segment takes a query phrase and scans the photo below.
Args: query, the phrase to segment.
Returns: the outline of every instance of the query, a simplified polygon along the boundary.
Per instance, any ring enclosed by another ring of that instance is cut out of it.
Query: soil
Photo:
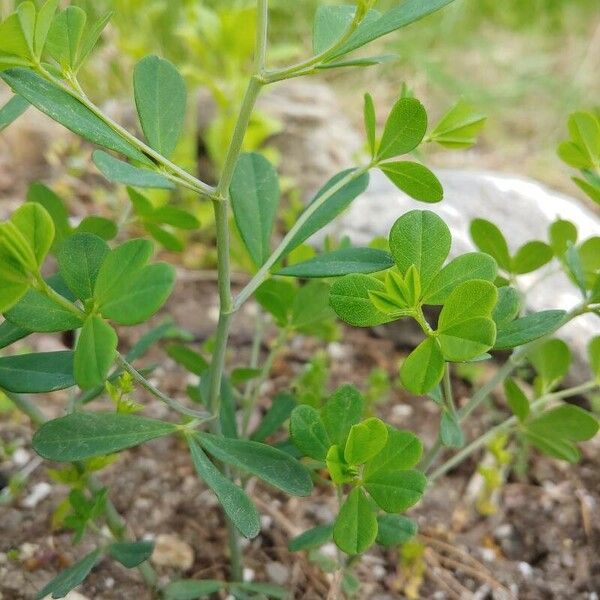
[[[583,446],[583,461],[573,468],[533,454],[523,475],[510,475],[495,499],[497,509],[486,517],[476,510],[478,491],[477,460],[469,460],[437,482],[410,515],[419,522],[421,558],[416,561],[402,560],[399,550],[372,549],[355,569],[361,584],[358,599],[447,598],[546,600],[597,600],[600,589],[600,445],[598,441]],[[166,437],[126,452],[100,475],[135,539],[172,533],[193,550],[194,559],[191,568],[157,567],[162,582],[174,578],[225,579],[228,575],[225,526],[213,496],[195,475],[187,452],[179,439]],[[39,483],[51,482],[47,469],[55,465],[39,465],[20,494],[9,506],[0,506],[0,599],[7,600],[31,599],[44,583],[94,545],[96,534],[89,534],[74,548],[68,531],[51,529],[51,515],[65,495],[66,487],[52,483],[52,491],[33,508],[27,508],[27,499]],[[245,577],[262,582],[277,579],[298,599],[326,599],[332,578],[304,553],[292,554],[286,548],[289,538],[310,527],[331,520],[336,504],[327,489],[317,487],[310,498],[289,498],[251,479],[249,487],[264,517],[260,537],[244,545]],[[326,344],[307,338],[295,338],[274,365],[271,381],[264,387],[260,407],[267,408],[275,392],[285,389],[318,349],[328,350],[331,364],[331,389],[344,382],[362,386],[372,367],[384,368],[394,377],[405,351],[373,331],[347,328],[338,342]],[[192,275],[180,283],[166,310],[201,343],[214,328],[216,292],[212,281],[195,281]],[[125,569],[105,558],[78,590],[89,600],[142,600],[152,598],[137,572]],[[377,412],[397,427],[413,429],[430,445],[437,429],[437,409],[431,401],[410,397],[395,388],[389,401],[376,407]],[[18,471],[14,456],[35,460],[30,444],[33,431],[27,418],[13,412],[0,413],[0,433],[4,445],[20,449],[0,465],[4,478]],[[143,362],[160,364],[152,378],[166,392],[183,400],[188,376],[155,347]],[[246,365],[252,341],[253,306],[237,316],[229,364]],[[468,423],[467,436],[475,436],[503,415],[500,397]],[[67,397],[63,392],[37,398],[38,404],[49,417],[60,415]],[[145,404],[145,414],[168,419],[168,408],[141,392],[136,398]],[[35,335],[27,344],[36,348],[57,348],[56,338]],[[469,383],[455,379],[455,392],[461,404],[470,394]],[[125,349],[142,330],[126,329],[120,339]],[[495,367],[491,366],[477,376],[490,377]]]

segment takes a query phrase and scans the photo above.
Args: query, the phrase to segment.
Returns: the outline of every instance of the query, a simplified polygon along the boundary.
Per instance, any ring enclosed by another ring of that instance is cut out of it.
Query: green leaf
[[[462,448],[465,444],[465,438],[459,421],[456,414],[454,414],[443,408],[440,424],[440,438],[443,446],[451,448]]]
[[[39,393],[50,392],[69,388],[75,385],[73,374],[73,352],[68,351],[26,354],[0,358],[0,388],[16,393]]]
[[[437,11],[453,1],[451,0],[405,0],[401,5],[386,12],[376,20],[368,23],[354,32],[346,43],[337,51],[336,56],[341,56],[350,52],[376,39],[419,20]]]
[[[356,198],[366,190],[369,180],[369,174],[365,173],[353,179],[337,189],[343,179],[355,170],[350,169],[342,172],[331,178],[317,194],[305,211],[313,211],[306,221],[288,243],[282,255],[288,254],[317,232],[322,229],[349,206]],[[337,190],[329,197],[316,210],[312,207],[324,194],[335,188]]]
[[[412,151],[423,141],[427,128],[427,114],[423,105],[415,98],[406,97],[398,100],[392,109],[386,123],[376,158],[380,161],[406,154]]]
[[[175,149],[183,128],[186,110],[187,94],[185,82],[175,66],[168,61],[154,56],[147,56],[136,65],[134,72],[134,84],[135,100],[141,126],[149,145],[166,157],[170,157]]]
[[[400,379],[403,386],[412,393],[418,395],[423,395],[430,391],[438,385],[443,376],[445,361],[439,343],[433,337],[427,337],[404,361],[400,370]]]
[[[435,203],[440,202],[443,198],[444,193],[443,188],[437,177],[426,167],[418,163],[409,161],[400,161],[402,162],[385,163],[380,166],[381,170],[396,187],[414,199],[422,202]]]
[[[148,164],[148,159],[140,152],[120,136],[108,125],[70,94],[42,78],[31,70],[19,68],[13,68],[0,73],[0,77],[12,88],[15,93],[23,97],[31,104],[48,116],[76,134],[91,142],[118,152],[134,160],[138,160]]]
[[[41,600],[50,595],[54,598],[63,598],[72,590],[84,581],[101,557],[101,550],[97,549],[88,554],[81,560],[63,571],[36,594],[35,600]]]
[[[350,67],[367,67],[382,64],[389,62],[397,61],[399,57],[394,54],[387,54],[385,55],[379,55],[363,57],[358,57],[345,60],[323,63],[315,66],[316,69],[321,70],[326,70]]]
[[[6,61],[10,66],[14,57],[14,64],[30,64],[31,55],[29,45],[23,31],[19,15],[15,12],[7,17],[0,25],[0,65]]]
[[[95,387],[104,383],[108,377],[108,373],[115,359],[118,340],[117,335],[113,328],[100,317],[96,315],[90,315],[84,324],[77,342],[75,351],[74,366],[75,379],[79,387],[85,390]]]
[[[385,292],[385,285],[379,280],[374,277],[362,274],[352,274],[341,278],[333,282],[330,291],[330,304],[340,319],[351,325],[359,327],[371,327],[392,321],[394,317],[375,308],[370,298],[370,292]]]
[[[318,6],[315,17],[313,36],[313,51],[316,56],[332,47],[343,35],[346,32],[353,20],[356,10],[356,6]]]
[[[550,244],[556,256],[563,256],[571,244],[575,244],[577,242],[578,234],[577,227],[571,222],[566,220],[558,219],[549,226],[549,234]]]
[[[374,158],[377,152],[376,131],[376,117],[374,104],[372,96],[367,93],[364,97],[364,123],[371,157]]]
[[[302,405],[296,407],[291,414],[290,429],[291,438],[294,444],[304,455],[319,461],[324,462],[326,458],[328,450],[331,445],[325,426],[318,411],[312,407],[307,405]]]
[[[41,426],[33,437],[33,446],[36,452],[45,459],[61,462],[77,461],[118,452],[179,431],[177,425],[131,414],[117,413],[92,413],[76,412],[63,417],[49,421]]]
[[[360,554],[368,549],[375,541],[377,534],[377,519],[369,501],[360,488],[355,488],[350,493],[341,508],[334,525],[333,536],[335,542],[340,549],[350,555]]]
[[[355,480],[358,474],[358,470],[353,466],[348,464],[345,460],[343,450],[337,445],[333,445],[328,450],[325,463],[330,475],[331,481],[335,484],[340,484],[349,483]]]
[[[32,333],[32,331],[26,328],[22,328],[6,320],[0,324],[0,349],[5,348],[26,337]]]
[[[305,550],[309,550],[318,548],[330,541],[333,537],[333,523],[330,524],[318,526],[306,531],[290,540],[288,544],[288,550],[291,552],[297,552]]]
[[[507,286],[498,289],[498,300],[492,314],[492,317],[499,329],[512,321],[519,315],[521,308],[521,298],[519,292],[514,288]]]
[[[419,471],[408,470],[404,471],[378,473],[365,478],[365,488],[381,509],[387,512],[399,513],[406,510],[418,502],[423,495],[427,482],[425,475]]]
[[[474,243],[479,250],[493,257],[501,268],[511,273],[512,262],[505,237],[495,224],[483,219],[476,219],[471,222],[470,231],[471,237]]]
[[[356,273],[371,273],[383,271],[394,266],[394,262],[389,253],[379,250],[368,248],[345,248],[323,254],[306,261],[286,267],[277,272],[277,275],[304,278],[335,277]]]
[[[565,378],[570,368],[572,359],[571,352],[567,344],[563,341],[559,339],[550,339],[534,349],[527,356],[530,363],[532,364],[536,371],[544,393],[555,387]]]
[[[386,443],[382,450],[365,465],[364,472],[365,477],[375,476],[380,474],[410,469],[420,462],[423,451],[423,447],[421,441],[411,432],[404,430],[398,430],[388,425],[388,433]]]
[[[150,541],[137,541],[133,542],[117,542],[113,543],[108,546],[108,552],[112,558],[116,560],[127,568],[134,568],[149,559],[152,554],[154,547],[154,542]]]
[[[376,542],[385,547],[389,547],[398,546],[407,542],[416,535],[418,531],[418,527],[416,523],[407,517],[400,515],[383,514],[377,517],[378,527],[378,532]]]
[[[353,425],[349,432],[344,451],[344,457],[347,463],[351,465],[360,465],[366,463],[380,452],[385,446],[387,441],[388,429],[384,422],[377,418],[373,417],[358,424]]]
[[[268,483],[281,490],[292,495],[303,496],[309,495],[312,489],[312,483],[309,471],[302,465],[289,455],[270,446],[252,441],[224,438],[207,433],[198,433],[198,439],[201,445],[212,455],[219,460],[240,469],[251,473]]]
[[[286,588],[276,585],[265,583],[245,583],[235,582],[230,585],[230,589],[234,597],[239,598],[246,598],[246,596],[241,593],[247,592],[258,595],[256,597],[261,599],[264,598],[278,600],[287,600],[289,597],[289,592]]]
[[[577,177],[573,177],[572,179],[575,184],[587,195],[596,203],[600,204],[600,183],[596,180],[591,181],[582,179]]]
[[[321,416],[325,425],[326,430],[332,443],[344,448],[352,426],[356,424],[361,420],[364,410],[364,400],[361,394],[354,386],[348,385],[344,385],[337,389],[324,405],[321,411]]]
[[[167,353],[172,359],[191,373],[199,376],[206,372],[209,366],[208,362],[198,353],[188,347],[181,344],[171,344],[166,349]]]
[[[119,298],[129,290],[132,280],[150,259],[153,251],[152,243],[146,240],[134,239],[126,242],[111,251],[107,256],[102,265],[98,274],[94,291],[94,297],[100,306]]]
[[[475,279],[483,280],[492,282],[496,279],[497,273],[497,266],[495,260],[490,256],[486,254],[477,252],[472,252],[460,256],[450,262],[436,275],[423,295],[423,300],[426,304],[430,304],[434,305],[446,302],[453,289],[464,282]]]
[[[22,115],[23,115],[30,105],[25,99],[17,95],[12,97],[6,104],[0,108],[0,133],[5,129]]]
[[[112,16],[112,12],[108,12],[96,20],[88,29],[84,34],[80,45],[78,61],[75,66],[75,71],[79,70],[85,61],[91,53],[99,40],[102,33]]]
[[[93,154],[93,162],[104,176],[111,182],[137,187],[163,189],[174,189],[175,185],[164,176],[157,172],[144,168],[139,168],[122,161],[101,150],[96,150]]]
[[[329,305],[329,295],[330,287],[327,283],[320,281],[312,281],[300,288],[296,296],[292,307],[291,324],[294,329],[301,332],[312,333],[314,327],[327,320],[333,318],[333,312]]]
[[[105,241],[93,234],[81,233],[76,233],[65,240],[58,255],[58,262],[61,276],[74,294],[81,300],[87,300],[93,296],[96,280],[101,266],[110,250]]]
[[[512,260],[512,271],[516,274],[524,274],[532,272],[540,268],[552,260],[554,254],[552,248],[543,242],[539,241],[531,241],[520,247]]]
[[[243,153],[237,161],[230,189],[232,207],[237,227],[252,260],[257,267],[262,266],[271,254],[270,244],[273,227],[276,219],[280,196],[279,182],[277,172],[267,159],[257,153]]]
[[[510,409],[520,422],[524,422],[530,414],[530,407],[528,398],[513,378],[508,378],[504,384],[504,389],[507,400],[507,403]]]
[[[252,434],[251,439],[258,442],[262,442],[277,431],[290,417],[297,404],[296,398],[290,394],[284,393],[279,393],[273,398],[271,407],[266,413],[256,431]]]
[[[34,203],[26,203],[18,208],[12,215],[10,220],[17,228],[21,232],[29,247],[33,251],[38,267],[42,265],[52,245],[55,233],[54,226],[52,219],[46,210],[40,204]]]
[[[156,313],[164,304],[172,292],[175,282],[175,269],[167,263],[157,263],[144,267],[132,277],[127,286],[120,290],[119,295],[102,303],[99,308],[103,316],[119,324],[126,325],[135,325],[143,322]]]
[[[118,232],[117,225],[112,221],[105,218],[94,216],[89,216],[84,218],[75,230],[75,233],[89,233],[97,236],[106,241],[114,239]]]
[[[437,143],[446,148],[453,149],[466,149],[471,147],[477,143],[477,135],[485,124],[487,117],[476,112],[473,107],[461,99],[444,115],[429,135],[429,139]]]
[[[451,239],[450,230],[441,218],[431,211],[424,211],[414,210],[405,214],[396,221],[391,230],[389,239],[391,252],[402,275],[404,275],[413,264],[420,274],[422,287],[426,289],[442,267],[450,251]]]
[[[236,485],[222,474],[208,458],[194,439],[188,438],[189,447],[194,464],[199,476],[214,492],[219,500],[221,506],[238,530],[247,538],[252,539],[259,534],[261,526],[258,511],[243,489]]]
[[[596,167],[600,161],[600,121],[591,113],[580,111],[570,115],[568,122],[568,128],[571,136],[571,140],[564,142],[559,145],[558,152],[560,158],[565,162],[571,166],[580,169],[592,169]]]
[[[600,336],[595,337],[589,342],[588,349],[589,364],[591,372],[595,379],[600,381]]]
[[[53,22],[58,6],[58,0],[47,0],[40,8],[38,12],[35,26],[34,45],[35,54],[38,59],[42,56],[45,47],[49,32]]]
[[[167,205],[156,209],[153,209],[151,214],[146,217],[148,221],[169,225],[175,228],[185,230],[193,230],[199,227],[200,224],[198,220],[195,216],[184,210]]]
[[[491,318],[481,317],[477,317],[452,324],[439,331],[438,339],[444,357],[447,361],[460,362],[475,359],[485,353],[494,346],[497,331],[495,323]]]
[[[296,286],[292,282],[272,279],[263,283],[256,291],[255,297],[260,306],[266,311],[273,316],[278,326],[283,327],[288,326],[297,290]]]
[[[552,333],[558,329],[564,321],[565,311],[557,310],[548,310],[525,316],[508,323],[498,328],[497,336],[494,346],[495,349],[508,349],[520,346]]]
[[[438,329],[440,333],[447,331],[452,326],[462,322],[470,320],[476,317],[487,317],[491,315],[496,305],[498,296],[496,287],[488,281],[480,280],[472,280],[463,283],[454,288],[450,294],[444,305],[438,321]]]
[[[27,201],[40,204],[49,214],[54,224],[55,234],[53,246],[55,252],[57,249],[72,232],[69,222],[69,216],[63,200],[48,187],[40,183],[34,183],[28,188]]]
[[[196,600],[206,598],[213,594],[217,593],[227,587],[227,583],[222,581],[214,580],[182,580],[169,583],[164,589],[164,594],[165,600]]]
[[[64,71],[75,69],[78,61],[79,50],[83,35],[87,19],[86,11],[76,6],[69,6],[65,9],[57,14],[52,23],[47,39],[46,47],[47,51],[61,66]]]

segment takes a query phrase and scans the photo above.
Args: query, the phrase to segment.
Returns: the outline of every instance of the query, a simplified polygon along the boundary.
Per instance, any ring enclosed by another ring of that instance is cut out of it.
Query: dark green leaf
[[[221,506],[233,523],[246,538],[254,538],[259,534],[261,525],[258,511],[242,488],[236,485],[222,474],[208,458],[194,439],[188,438],[189,447],[194,464],[199,476],[214,492],[219,500]]]
[[[403,512],[418,502],[423,495],[427,482],[425,475],[419,471],[411,470],[403,471],[381,473],[371,475],[365,478],[365,488],[381,509],[387,512]]]
[[[395,263],[389,253],[379,250],[368,248],[345,248],[320,255],[307,261],[298,263],[284,268],[277,273],[277,275],[305,278],[336,277],[354,273],[370,273],[382,271],[392,267]]]
[[[525,394],[518,385],[514,379],[510,378],[504,382],[504,389],[508,405],[515,416],[523,423],[528,417],[530,410],[529,400]]]
[[[333,312],[329,304],[329,295],[330,287],[327,283],[320,281],[311,281],[302,287],[296,295],[292,309],[291,324],[295,330],[306,333],[312,333],[315,327],[324,321],[334,318]]]
[[[443,198],[443,188],[437,177],[426,167],[418,163],[407,161],[401,161],[401,162],[387,163],[380,165],[382,171],[391,181],[398,188],[414,199],[424,202],[433,203],[440,202]]]
[[[377,159],[381,161],[409,153],[421,143],[427,130],[427,114],[422,104],[415,98],[404,97],[397,101],[391,111],[385,126],[377,154]]]
[[[318,548],[331,540],[333,536],[333,523],[330,524],[318,526],[306,531],[290,540],[288,544],[288,551],[295,552]]]
[[[77,6],[68,6],[66,9],[58,13],[54,19],[50,28],[47,39],[46,48],[49,55],[57,61],[64,71],[76,69],[78,61],[79,49],[87,19],[86,11]]]
[[[155,171],[145,168],[136,167],[116,158],[105,152],[97,149],[93,154],[93,161],[102,174],[111,182],[137,187],[164,189],[174,189],[175,185],[171,181],[161,174]]]
[[[398,430],[388,425],[388,434],[386,443],[382,450],[365,465],[364,474],[365,477],[375,476],[379,474],[409,469],[415,466],[421,459],[423,448],[421,441],[411,432],[404,430]]]
[[[398,546],[407,542],[417,534],[418,528],[417,524],[413,521],[405,516],[399,515],[384,514],[377,517],[378,526],[377,543],[383,546],[388,547]]]
[[[20,96],[13,96],[6,104],[0,108],[0,133],[22,115],[30,106],[29,102]]]
[[[374,158],[377,152],[376,131],[376,117],[374,104],[372,96],[367,93],[364,97],[364,123],[371,157]]]
[[[564,321],[565,311],[555,310],[548,310],[522,317],[506,324],[498,328],[497,337],[494,346],[495,349],[508,349],[520,346],[552,333],[558,329]]]
[[[89,389],[102,384],[106,381],[110,369],[115,359],[118,338],[116,333],[112,327],[98,315],[91,315],[85,321],[76,345],[74,361],[74,372],[77,385],[83,389]]]
[[[273,399],[271,408],[266,413],[256,431],[252,434],[251,439],[258,442],[262,442],[277,431],[290,417],[297,404],[295,397],[290,394],[284,393],[279,393]]]
[[[285,453],[270,446],[252,441],[223,438],[207,433],[198,433],[198,439],[201,445],[215,458],[242,470],[249,472],[287,493],[299,496],[308,496],[312,489],[312,483],[309,471],[297,461]]]
[[[269,279],[258,288],[255,295],[257,301],[263,309],[273,316],[278,326],[283,327],[288,326],[297,290],[296,286],[292,282],[273,279]]]
[[[346,443],[344,451],[344,457],[346,462],[351,465],[362,465],[380,453],[385,446],[387,441],[388,429],[384,422],[374,416],[351,427]]]
[[[344,448],[351,428],[361,420],[364,412],[364,400],[361,394],[354,386],[348,385],[344,385],[336,390],[334,394],[330,397],[322,408],[321,415],[327,431],[331,443],[336,444]]]
[[[180,365],[182,366],[191,373],[200,376],[208,369],[208,362],[198,353],[186,346],[179,344],[171,344],[166,349],[168,355]]]
[[[5,348],[33,333],[30,329],[20,327],[6,320],[0,324],[0,349]]]
[[[400,379],[403,385],[406,389],[414,394],[423,395],[435,388],[439,383],[443,376],[445,361],[439,344],[433,337],[427,337],[404,361],[400,370]]]
[[[134,72],[134,82],[135,100],[141,126],[150,146],[166,157],[170,157],[174,150],[182,131],[186,112],[187,92],[185,82],[174,65],[168,61],[154,56],[147,56],[136,65]]]
[[[40,427],[33,437],[33,447],[39,455],[47,459],[62,462],[78,461],[93,457],[106,455],[139,445],[148,441],[174,433],[179,430],[177,425],[131,414],[109,413],[92,413],[76,412],[63,417],[49,421]]]
[[[318,6],[315,17],[313,36],[313,51],[316,56],[332,47],[343,35],[346,32],[353,20],[356,10],[355,6],[346,5],[344,6]]]
[[[73,352],[69,351],[54,352],[20,355],[0,358],[0,388],[16,393],[40,393],[66,389],[75,386],[73,374]]]
[[[368,499],[360,488],[354,488],[350,493],[341,508],[335,522],[333,533],[334,541],[340,549],[350,555],[360,554],[368,549],[375,541],[377,534],[377,522],[375,513]]]
[[[318,411],[312,407],[307,405],[302,405],[295,408],[291,414],[290,429],[291,438],[295,445],[304,455],[319,461],[324,462],[331,443],[324,424]]]
[[[108,125],[75,98],[65,91],[48,82],[31,70],[19,68],[5,70],[0,75],[4,80],[16,93],[23,97],[42,112],[72,131],[76,134],[94,143],[121,153],[132,159],[147,163],[148,159],[120,136]]]
[[[492,314],[492,317],[499,329],[503,327],[515,319],[519,315],[521,308],[521,298],[519,292],[514,288],[509,286],[505,286],[498,289],[498,298],[496,306]]]
[[[134,542],[116,542],[111,544],[108,548],[109,555],[127,568],[134,568],[150,558],[154,548],[154,543],[151,541],[138,541]]]
[[[599,426],[598,419],[589,412],[574,405],[565,404],[545,412],[528,423],[527,430],[548,438],[559,438],[575,442],[580,442],[592,439],[598,432]]]
[[[227,583],[216,580],[182,580],[180,581],[175,581],[167,585],[164,589],[164,594],[165,600],[197,600],[206,598],[213,594],[217,593],[227,587]]]

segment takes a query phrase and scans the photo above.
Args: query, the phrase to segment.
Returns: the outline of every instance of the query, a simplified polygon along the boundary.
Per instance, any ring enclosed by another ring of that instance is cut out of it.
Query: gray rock
[[[549,225],[558,217],[575,222],[581,240],[600,234],[600,218],[574,198],[556,192],[533,180],[521,177],[482,171],[436,170],[446,195],[442,203],[426,206],[416,202],[395,188],[380,171],[372,172],[370,185],[366,192],[353,203],[351,207],[324,232],[312,239],[318,245],[326,234],[333,234],[338,237],[348,236],[355,245],[366,245],[376,236],[387,236],[395,220],[407,211],[417,208],[427,208],[442,216],[452,231],[453,243],[451,255],[455,256],[475,249],[469,237],[469,222],[478,217],[487,219],[498,225],[505,235],[513,252],[522,244],[533,239],[546,240]],[[569,310],[581,301],[578,292],[566,276],[551,264],[538,272],[518,278],[520,287],[526,293],[527,309],[537,311],[555,308]],[[560,335],[574,350],[575,361],[571,375],[574,380],[587,377],[586,356],[586,345],[593,336],[600,334],[600,320],[590,314],[572,322],[561,330]]]

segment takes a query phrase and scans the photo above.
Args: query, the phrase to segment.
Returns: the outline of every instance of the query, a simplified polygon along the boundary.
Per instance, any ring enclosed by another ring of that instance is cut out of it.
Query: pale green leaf
[[[443,198],[443,188],[437,177],[426,167],[416,162],[404,161],[399,162],[387,163],[380,165],[382,171],[395,186],[414,199],[420,201],[430,203],[435,203],[440,202]]]

